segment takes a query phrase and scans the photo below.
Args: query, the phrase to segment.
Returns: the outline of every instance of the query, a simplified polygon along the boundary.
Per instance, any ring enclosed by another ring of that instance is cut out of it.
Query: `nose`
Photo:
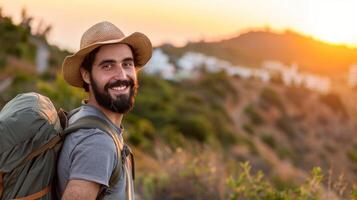
[[[114,76],[115,74],[114,78],[120,80],[127,79],[127,75],[125,70],[124,70],[122,66],[118,66],[114,72],[115,73]]]

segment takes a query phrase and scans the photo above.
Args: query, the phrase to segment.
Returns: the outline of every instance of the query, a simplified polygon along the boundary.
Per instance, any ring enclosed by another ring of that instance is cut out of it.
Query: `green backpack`
[[[80,129],[84,129],[99,128],[111,136],[117,148],[118,161],[123,161],[122,156],[132,155],[130,161],[133,174],[133,160],[132,154],[123,154],[123,149],[127,150],[107,123],[99,118],[94,116],[89,116],[81,118],[67,128],[68,118],[68,114],[61,109],[57,112],[49,98],[36,93],[26,93],[18,95],[4,106],[0,113],[0,200],[14,199],[19,200],[48,199],[55,199],[54,184],[56,173],[57,158],[65,136]],[[118,163],[111,176],[109,185],[112,186],[119,180],[119,176],[122,164]],[[132,179],[127,179],[128,186],[127,191],[128,200],[133,198]],[[102,188],[98,198],[102,199],[106,188]],[[123,168],[125,173],[129,174],[129,169],[126,163]]]

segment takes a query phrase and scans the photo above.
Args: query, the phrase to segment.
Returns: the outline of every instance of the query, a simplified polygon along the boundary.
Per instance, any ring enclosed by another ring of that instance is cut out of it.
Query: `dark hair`
[[[90,73],[91,73],[93,65],[93,63],[95,59],[96,55],[98,52],[100,48],[101,47],[98,47],[96,48],[86,55],[82,62],[81,66],[80,67],[84,69]],[[83,87],[86,92],[90,91],[89,90],[89,85],[85,82],[83,80]]]

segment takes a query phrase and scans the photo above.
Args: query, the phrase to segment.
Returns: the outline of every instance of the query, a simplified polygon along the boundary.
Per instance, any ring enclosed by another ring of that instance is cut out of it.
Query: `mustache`
[[[106,92],[109,88],[121,86],[127,86],[132,87],[137,86],[137,84],[133,79],[129,77],[127,80],[116,80],[116,81],[105,84],[104,88]]]

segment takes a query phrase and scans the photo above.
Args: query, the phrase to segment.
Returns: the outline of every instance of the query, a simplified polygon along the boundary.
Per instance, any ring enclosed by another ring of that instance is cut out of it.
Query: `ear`
[[[84,82],[88,84],[89,86],[90,84],[90,76],[89,72],[81,67],[80,70],[81,76]]]

